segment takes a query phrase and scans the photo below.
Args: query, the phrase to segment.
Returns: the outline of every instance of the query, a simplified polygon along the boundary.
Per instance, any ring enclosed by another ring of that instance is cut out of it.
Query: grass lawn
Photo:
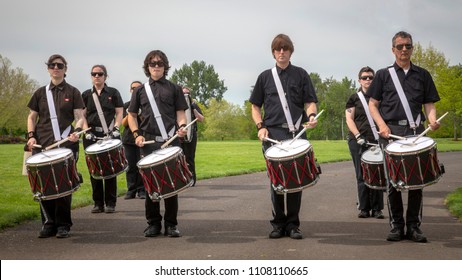
[[[17,144],[2,144],[0,148],[0,167],[2,180],[0,182],[0,229],[13,226],[26,220],[38,219],[40,215],[38,202],[33,201],[30,187],[27,176],[21,176],[23,160],[23,145]],[[199,141],[196,154],[196,168],[198,179],[212,178],[257,172],[266,170],[265,162],[261,149],[261,143],[257,141],[223,141],[217,142]],[[345,141],[338,140],[334,141],[310,141],[313,147],[314,153],[319,163],[350,160],[349,150]],[[78,169],[84,178],[84,182],[74,194],[72,204],[74,208],[88,205],[93,203],[91,194],[92,194],[88,170],[85,162],[83,146],[81,146],[78,164]],[[437,139],[439,152],[450,151],[462,151],[462,141],[452,141],[448,139]],[[462,190],[447,200],[456,202],[449,204],[451,208],[462,207]],[[126,191],[125,172],[117,177],[118,181],[118,195],[123,195]],[[457,216],[462,217],[461,212],[455,212]]]

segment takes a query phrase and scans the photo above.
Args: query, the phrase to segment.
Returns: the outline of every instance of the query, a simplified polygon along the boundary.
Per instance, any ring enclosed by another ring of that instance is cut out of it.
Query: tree
[[[224,84],[224,80],[220,80],[212,65],[208,65],[203,61],[193,61],[190,65],[184,64],[181,68],[174,71],[171,78],[172,82],[185,86],[191,89],[192,96],[200,103],[207,107],[211,99],[215,99],[218,101],[222,100],[224,94],[227,90],[227,88]]]
[[[462,66],[449,66],[449,63],[442,52],[440,52],[430,45],[425,50],[419,43],[415,44],[412,58],[412,62],[424,68],[429,71],[433,78],[441,100],[435,104],[439,116],[447,112],[449,112],[448,116],[442,120],[442,125],[440,129],[429,133],[434,137],[450,137],[452,133],[454,139],[457,140],[458,130],[462,122],[462,114],[461,110],[462,102],[462,96],[460,93],[462,89]]]
[[[10,60],[0,55],[0,110],[1,114],[0,123],[0,128],[7,131],[12,137],[14,129],[18,133],[22,133],[26,131],[26,122],[29,111],[26,107],[31,95],[38,87],[38,83],[32,79],[19,68],[12,69]]]
[[[206,115],[205,124],[204,138],[208,140],[235,140],[248,139],[248,127],[244,125],[248,121],[245,116],[243,110],[237,105],[232,104],[224,100],[210,99],[210,106],[206,108],[204,114]]]
[[[457,66],[452,66],[445,69],[439,69],[437,77],[439,78],[434,82],[436,83],[441,100],[437,104],[437,112],[440,112],[439,116],[445,112],[449,112],[449,113],[445,120],[442,120],[442,124],[441,130],[450,132],[452,127],[453,140],[458,140],[458,132],[461,127],[462,121],[462,98],[460,93],[462,92],[462,64]],[[440,136],[439,130],[432,134]],[[453,125],[446,128],[444,125],[445,123]]]

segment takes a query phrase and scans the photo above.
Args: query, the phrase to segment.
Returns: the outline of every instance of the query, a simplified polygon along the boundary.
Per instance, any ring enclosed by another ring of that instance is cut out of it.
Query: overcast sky
[[[377,70],[394,62],[391,50],[391,39],[397,31],[404,30],[412,34],[415,42],[419,42],[424,47],[431,45],[444,54],[452,66],[462,62],[462,0],[387,0],[336,0],[309,1],[301,0],[267,1],[237,0],[231,1],[209,0],[184,1],[172,0],[161,1],[147,0],[116,1],[112,0],[82,0],[74,1],[40,0],[2,0],[0,7],[0,54],[10,60],[14,68],[21,68],[42,86],[49,82],[49,76],[44,63],[52,53],[60,53],[68,60],[67,81],[82,92],[91,87],[90,71],[93,64],[104,64],[108,70],[108,85],[118,88],[125,102],[129,99],[129,85],[132,80],[147,81],[141,67],[146,54],[153,49],[163,50],[167,55],[172,67],[169,75],[176,69],[195,60],[202,61],[214,66],[215,70],[228,88],[223,98],[240,106],[249,97],[250,91],[260,73],[274,65],[270,45],[275,35],[284,33],[290,36],[295,46],[292,63],[319,74],[323,80],[330,77],[340,80],[345,77],[356,80],[357,73],[361,67],[367,65]]]

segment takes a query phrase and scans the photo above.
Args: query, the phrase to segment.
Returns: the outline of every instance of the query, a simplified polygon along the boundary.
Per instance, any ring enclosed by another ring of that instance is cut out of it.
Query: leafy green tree
[[[438,115],[441,115],[445,112],[449,112],[448,116],[442,120],[442,125],[440,129],[432,133],[433,136],[438,137],[449,137],[452,129],[452,135],[454,140],[457,140],[460,132],[462,121],[462,98],[461,94],[462,90],[462,65],[458,65],[438,70],[437,80],[435,82],[441,99],[437,104],[436,102]]]
[[[12,69],[12,65],[9,59],[0,55],[0,110],[1,114],[0,123],[0,127],[10,135],[24,133],[27,129],[27,117],[29,112],[27,105],[32,94],[38,87],[38,83],[32,79],[19,68]]]
[[[171,78],[172,82],[185,86],[191,89],[192,97],[207,108],[211,99],[215,99],[218,101],[222,100],[224,94],[227,90],[227,88],[224,84],[224,80],[220,80],[218,73],[215,72],[213,65],[208,65],[203,61],[193,61],[190,65],[184,64],[181,68],[174,71]]]
[[[238,105],[235,105],[224,100],[211,99],[210,102],[209,107],[204,110],[204,114],[206,115],[205,122],[205,130],[203,134],[206,140],[235,140],[248,139],[247,133],[248,133],[247,127],[243,126],[247,121],[243,111]]]
[[[462,96],[460,93],[462,89],[462,81],[461,77],[462,73],[461,69],[461,65],[455,66],[449,66],[449,61],[445,58],[444,54],[436,49],[431,45],[427,48],[423,48],[419,43],[415,44],[412,58],[412,62],[424,68],[429,71],[433,78],[441,99],[440,101],[435,104],[439,117],[446,112],[449,112],[448,116],[441,121],[442,125],[439,130],[428,133],[433,137],[452,137],[457,140],[458,131],[462,122],[462,115],[461,111],[462,101]]]

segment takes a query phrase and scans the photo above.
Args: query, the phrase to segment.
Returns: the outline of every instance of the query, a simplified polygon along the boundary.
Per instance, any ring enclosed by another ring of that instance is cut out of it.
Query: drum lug
[[[440,163],[439,166],[440,164],[440,168],[441,174],[444,174],[445,173],[445,169],[444,165]]]

